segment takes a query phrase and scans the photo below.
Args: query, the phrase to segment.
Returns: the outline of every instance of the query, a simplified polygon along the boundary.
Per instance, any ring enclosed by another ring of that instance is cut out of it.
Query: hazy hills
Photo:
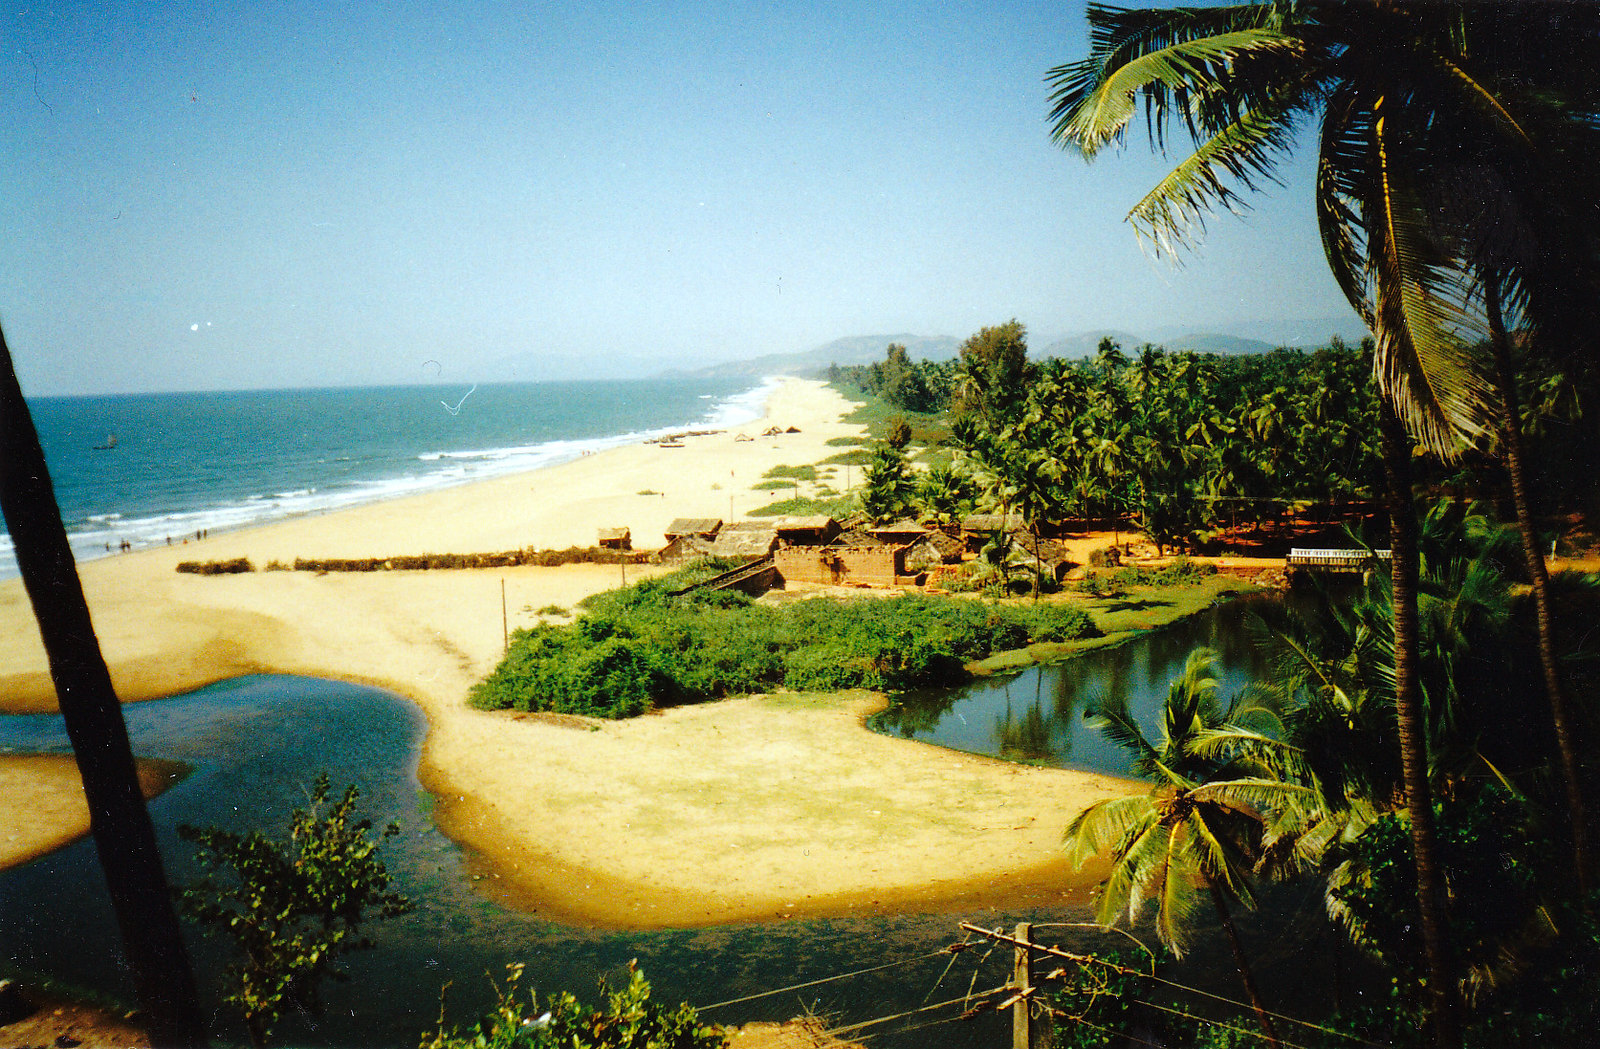
[[[1279,346],[1314,347],[1325,345],[1334,334],[1354,344],[1367,333],[1353,314],[1348,319],[1340,317],[1239,325],[1234,334],[1179,327],[1158,328],[1144,334],[1108,329],[1087,331],[1060,336],[1030,337],[1030,357],[1079,358],[1094,355],[1101,339],[1109,336],[1130,354],[1146,343],[1158,344],[1171,352],[1190,351],[1211,354],[1243,354],[1267,352]],[[913,359],[943,360],[956,355],[964,339],[945,335],[886,334],[839,338],[809,350],[786,354],[771,354],[745,360],[726,362],[678,374],[711,377],[729,377],[819,373],[831,364],[854,365],[881,361],[890,342],[903,344]]]

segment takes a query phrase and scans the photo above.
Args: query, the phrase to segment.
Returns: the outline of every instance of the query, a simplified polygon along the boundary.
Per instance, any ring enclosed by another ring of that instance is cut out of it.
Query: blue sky
[[[1178,157],[1153,157],[1142,136],[1091,165],[1050,143],[1045,72],[1086,49],[1082,3],[721,4],[483,3],[61,4],[6,13],[0,57],[0,317],[28,393],[237,388],[480,379],[508,357],[533,355],[539,378],[610,376],[806,349],[840,336],[898,332],[957,335],[1017,317],[1038,337],[1106,327],[1132,330],[1330,317],[1348,313],[1322,261],[1310,206],[1310,156],[1303,153],[1244,218],[1217,217],[1202,249],[1181,268],[1145,256],[1122,216]]]

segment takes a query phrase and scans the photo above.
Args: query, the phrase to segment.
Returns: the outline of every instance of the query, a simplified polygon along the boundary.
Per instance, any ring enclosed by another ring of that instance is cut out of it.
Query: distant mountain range
[[[1238,334],[1177,327],[1160,328],[1143,335],[1120,330],[1096,330],[1030,340],[1030,357],[1038,359],[1049,357],[1078,358],[1093,356],[1103,338],[1110,337],[1129,355],[1146,343],[1158,344],[1170,352],[1189,351],[1210,354],[1248,354],[1268,352],[1279,346],[1311,348],[1323,346],[1335,335],[1354,345],[1367,333],[1353,314],[1349,319],[1336,317],[1286,322],[1262,322],[1237,325]],[[952,336],[890,335],[848,336],[805,351],[726,362],[699,369],[669,373],[697,377],[728,377],[782,375],[814,375],[825,371],[830,364],[859,365],[883,360],[888,344],[902,343],[913,359],[942,360],[956,356],[963,339]]]

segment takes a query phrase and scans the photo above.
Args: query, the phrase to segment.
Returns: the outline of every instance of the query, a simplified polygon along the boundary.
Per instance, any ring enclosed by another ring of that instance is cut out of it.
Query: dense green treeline
[[[885,450],[869,464],[863,501],[869,515],[880,520],[904,511],[940,517],[976,508],[1019,512],[1032,522],[1133,517],[1162,546],[1198,547],[1211,530],[1235,521],[1280,516],[1289,503],[1325,504],[1371,496],[1378,478],[1376,399],[1370,385],[1371,348],[1334,343],[1317,351],[1281,349],[1269,354],[1229,356],[1170,353],[1147,343],[1131,358],[1108,338],[1093,359],[1028,361],[1025,327],[1014,321],[975,333],[952,362],[911,362],[893,345],[882,363],[829,370],[840,386],[909,411],[943,410],[950,421],[953,462],[917,492],[903,460]]]
[[[472,689],[471,702],[480,708],[554,711],[604,717],[628,717],[661,706],[780,688],[811,691],[862,688],[897,690],[925,684],[958,683],[967,677],[964,665],[1002,650],[1096,635],[1095,626],[1084,611],[1059,606],[1015,607],[962,599],[913,595],[877,600],[808,600],[777,607],[761,605],[734,591],[694,592],[675,598],[670,594],[716,566],[697,566],[589,598],[586,614],[570,625],[544,625],[516,632],[507,656],[491,675]]]
[[[909,457],[885,440],[866,463],[861,506],[876,521],[907,514],[942,520],[976,510],[1011,511],[1044,525],[1071,519],[1130,520],[1162,547],[1200,549],[1222,529],[1238,524],[1280,520],[1292,508],[1312,513],[1377,495],[1382,479],[1372,340],[1351,347],[1336,339],[1319,349],[1230,356],[1173,353],[1147,343],[1131,355],[1107,338],[1092,359],[1028,361],[1024,327],[1014,321],[978,332],[948,362],[909,361],[899,346],[889,346],[884,362],[829,369],[839,388],[907,412],[942,412],[949,425],[948,453],[921,475],[911,472]],[[1551,494],[1552,509],[1593,509],[1600,500],[1600,474],[1587,467],[1596,425],[1581,412],[1582,389],[1547,366],[1527,369],[1521,381],[1522,427],[1542,451],[1531,466],[1534,481]],[[1455,464],[1418,461],[1422,484],[1436,490],[1474,491],[1507,508],[1510,495],[1493,456],[1467,453]]]

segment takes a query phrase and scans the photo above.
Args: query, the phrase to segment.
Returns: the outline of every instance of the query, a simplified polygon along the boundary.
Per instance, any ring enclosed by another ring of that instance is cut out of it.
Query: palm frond
[[[1372,257],[1376,350],[1374,369],[1380,390],[1424,447],[1444,459],[1452,459],[1487,432],[1493,399],[1484,368],[1470,348],[1485,341],[1466,304],[1472,292],[1469,276],[1444,252],[1433,233],[1413,180],[1419,173],[1402,153],[1401,140],[1380,100],[1374,110],[1375,170],[1367,219],[1372,235],[1368,247]]]
[[[1085,709],[1084,718],[1108,739],[1133,757],[1134,768],[1145,776],[1157,771],[1160,755],[1154,746],[1146,739],[1141,728],[1129,709],[1126,696],[1096,696]]]
[[[1158,890],[1155,924],[1158,937],[1180,958],[1187,945],[1188,919],[1194,904],[1195,890],[1193,873],[1194,865],[1189,844],[1190,836],[1176,827],[1168,837],[1166,853],[1152,878]]]
[[[1194,153],[1170,172],[1129,211],[1127,218],[1142,242],[1152,247],[1156,254],[1177,258],[1183,250],[1193,247],[1205,230],[1205,216],[1219,207],[1238,214],[1247,208],[1247,202],[1230,181],[1245,191],[1255,191],[1263,180],[1277,182],[1276,163],[1292,149],[1295,131],[1293,116],[1307,103],[1299,84],[1292,84],[1256,108],[1248,111],[1200,146]]]
[[[1097,920],[1106,925],[1115,924],[1117,916],[1125,910],[1131,919],[1135,919],[1147,896],[1152,874],[1166,854],[1171,830],[1153,819],[1147,826],[1143,826],[1118,857],[1104,886],[1097,910]]]
[[[1092,157],[1108,143],[1120,140],[1143,95],[1152,107],[1152,126],[1163,123],[1174,101],[1188,108],[1191,100],[1217,92],[1230,62],[1253,51],[1296,50],[1301,45],[1293,38],[1275,29],[1252,28],[1206,37],[1176,41],[1160,48],[1114,61],[1114,55],[1090,59],[1051,70],[1046,79],[1052,86],[1052,137],[1061,146],[1075,145],[1086,157]]]
[[[1079,868],[1118,844],[1136,835],[1141,827],[1156,821],[1155,803],[1150,795],[1132,795],[1098,802],[1077,815],[1063,834],[1063,841],[1068,860]]]
[[[1341,85],[1327,101],[1321,131],[1314,201],[1324,251],[1337,285],[1370,331],[1376,325],[1370,294],[1365,231],[1360,203],[1364,196],[1367,134],[1371,115],[1355,88]]]

